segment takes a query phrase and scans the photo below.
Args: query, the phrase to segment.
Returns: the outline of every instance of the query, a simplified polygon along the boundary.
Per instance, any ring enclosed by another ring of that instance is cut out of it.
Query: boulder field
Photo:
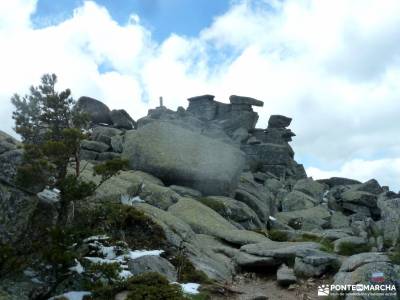
[[[75,216],[102,211],[111,204],[119,207],[116,220],[130,210],[140,212],[139,223],[124,223],[126,227],[118,227],[122,237],[120,241],[94,233],[70,245],[79,245],[80,256],[73,257],[74,264],[64,281],[52,290],[51,297],[86,288],[82,283],[93,275],[90,265],[93,261],[121,263],[120,277],[133,277],[150,271],[162,274],[171,282],[182,280],[184,263],[191,266],[189,273],[203,274],[190,280],[203,284],[229,282],[243,272],[273,275],[281,288],[296,288],[305,280],[326,278],[326,284],[370,284],[379,276],[379,284],[391,284],[400,292],[400,195],[381,185],[374,179],[365,182],[344,178],[331,178],[318,180],[308,177],[302,165],[295,161],[294,152],[289,143],[295,135],[289,128],[292,118],[279,115],[270,116],[267,128],[255,128],[259,116],[252,108],[263,106],[263,102],[252,98],[232,95],[227,103],[217,102],[211,94],[190,98],[187,110],[181,107],[174,111],[162,106],[149,110],[148,115],[136,121],[124,110],[110,110],[103,102],[87,97],[80,97],[76,107],[89,113],[91,120],[90,138],[81,143],[82,179],[99,182],[100,178],[93,176],[93,167],[101,161],[122,157],[129,160],[129,169],[123,171],[100,186],[93,195],[73,207]],[[0,131],[0,246],[5,244],[17,247],[31,245],[41,229],[54,225],[57,204],[36,191],[24,191],[15,187],[12,180],[23,155],[19,141]],[[0,299],[42,299],[32,296],[40,290],[53,288],[51,274],[38,261],[20,272],[0,273]],[[138,244],[130,243],[131,234],[144,237],[155,242]],[[121,290],[111,299],[125,299],[130,292]],[[396,292],[381,299],[396,299],[400,295]],[[347,290],[342,299],[355,299]],[[115,220],[109,224],[105,215],[102,225],[115,224]],[[366,295],[363,299],[376,299]]]

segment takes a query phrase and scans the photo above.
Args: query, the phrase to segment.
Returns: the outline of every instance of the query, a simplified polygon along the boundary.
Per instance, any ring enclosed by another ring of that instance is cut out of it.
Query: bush
[[[15,272],[17,270],[21,269],[25,262],[25,257],[18,252],[15,248],[10,245],[2,244],[0,244],[0,278],[4,275],[5,275],[11,272]]]
[[[171,284],[169,282],[166,278],[161,275],[157,273],[150,272],[137,276],[133,277],[129,279],[127,285],[127,289],[131,292],[127,299],[130,300],[158,300],[162,299],[165,300],[182,300],[186,299],[183,295],[181,288],[177,285]]]
[[[121,266],[117,263],[101,263],[95,264],[89,263],[85,268],[85,277],[83,287],[84,285],[85,290],[90,290],[95,295],[95,299],[112,299],[114,295],[123,289],[124,284],[119,275],[122,270]]]
[[[297,239],[296,240],[296,241],[311,242],[316,242],[320,244],[321,244],[320,250],[331,253],[334,251],[334,246],[332,242],[331,241],[312,234],[310,234],[304,233],[306,234],[302,234],[301,238]]]
[[[274,229],[268,231],[268,237],[272,240],[281,242],[288,241],[289,238],[287,233],[283,231]]]
[[[339,246],[338,253],[341,255],[350,256],[356,254],[365,252],[369,252],[371,248],[369,245],[359,245],[355,246],[353,243],[349,242],[342,242]]]
[[[196,269],[187,257],[183,254],[180,253],[171,259],[171,263],[177,268],[178,272],[178,281],[184,283],[194,282],[199,283],[212,283],[212,282],[204,272],[197,270]]]
[[[389,254],[389,257],[392,263],[399,265],[400,265],[400,246],[397,246],[392,253]]]
[[[39,245],[42,249],[38,249],[42,255],[46,262],[50,263],[55,269],[65,270],[74,264],[74,260],[78,255],[72,246],[75,241],[78,240],[79,233],[74,231],[72,228],[64,228],[59,226],[49,229],[48,240]]]
[[[89,229],[95,234],[106,234],[116,240],[122,240],[126,242],[131,249],[164,249],[167,245],[165,234],[162,228],[149,217],[134,207],[118,204],[103,204],[96,208],[81,210],[76,217],[76,226],[83,228]]]

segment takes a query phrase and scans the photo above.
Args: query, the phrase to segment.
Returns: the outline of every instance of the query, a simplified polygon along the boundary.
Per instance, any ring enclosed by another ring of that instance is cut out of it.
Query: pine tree
[[[66,177],[68,164],[72,161],[75,165],[76,176],[79,176],[80,164],[79,154],[80,148],[80,143],[85,137],[84,132],[88,124],[89,117],[84,113],[74,109],[75,102],[71,95],[71,91],[67,89],[61,92],[56,92],[55,87],[58,77],[54,74],[45,74],[41,79],[41,85],[30,88],[30,94],[21,97],[17,94],[13,96],[11,100],[16,109],[13,113],[13,118],[15,121],[15,130],[21,137],[25,148],[29,148],[29,153],[36,153],[38,157],[35,161],[32,156],[24,160],[31,165],[31,171],[37,172],[38,168],[42,168],[43,173],[54,173],[56,182],[60,182]],[[38,167],[38,159],[44,155],[51,164],[46,165],[41,162]],[[22,178],[18,179],[28,180],[30,168],[25,168]],[[54,170],[48,170],[51,165]]]
[[[87,137],[85,132],[89,123],[89,116],[78,109],[74,108],[75,102],[71,96],[71,91],[67,89],[61,92],[56,91],[57,76],[53,74],[45,74],[41,79],[41,85],[30,88],[30,94],[22,97],[16,94],[10,99],[15,107],[13,114],[15,122],[15,131],[21,136],[24,147],[24,155],[23,162],[18,170],[16,181],[19,186],[36,192],[46,186],[57,187],[61,192],[61,203],[60,216],[65,216],[71,201],[80,200],[92,194],[100,186],[90,182],[85,182],[80,177],[80,142]],[[126,160],[116,159],[99,165],[95,167],[95,175],[101,176],[101,184],[116,174],[128,164]],[[68,168],[71,164],[75,166],[75,174],[68,174]]]

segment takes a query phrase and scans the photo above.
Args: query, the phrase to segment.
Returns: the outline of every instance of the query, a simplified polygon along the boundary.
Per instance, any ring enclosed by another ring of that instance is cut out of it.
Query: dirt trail
[[[258,296],[264,296],[269,300],[313,300],[320,299],[317,294],[318,285],[324,284],[328,284],[332,281],[330,278],[312,279],[301,281],[289,288],[281,288],[276,282],[276,278],[272,275],[261,277],[253,273],[248,273],[240,275],[236,278],[233,284],[229,285],[229,288],[235,291],[239,291],[240,294],[231,293],[219,296],[214,296],[210,299],[217,300],[251,300]]]

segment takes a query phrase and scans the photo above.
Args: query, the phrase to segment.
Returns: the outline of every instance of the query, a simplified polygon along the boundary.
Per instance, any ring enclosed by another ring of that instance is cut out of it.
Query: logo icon
[[[361,292],[364,291],[364,285],[362,284],[357,284],[355,288],[357,292]]]
[[[318,291],[317,295],[320,296],[329,296],[330,290],[329,285],[320,285],[322,286],[318,286]]]
[[[378,283],[383,283],[385,281],[384,274],[383,272],[374,272],[373,274],[372,272],[371,278],[371,282]]]

